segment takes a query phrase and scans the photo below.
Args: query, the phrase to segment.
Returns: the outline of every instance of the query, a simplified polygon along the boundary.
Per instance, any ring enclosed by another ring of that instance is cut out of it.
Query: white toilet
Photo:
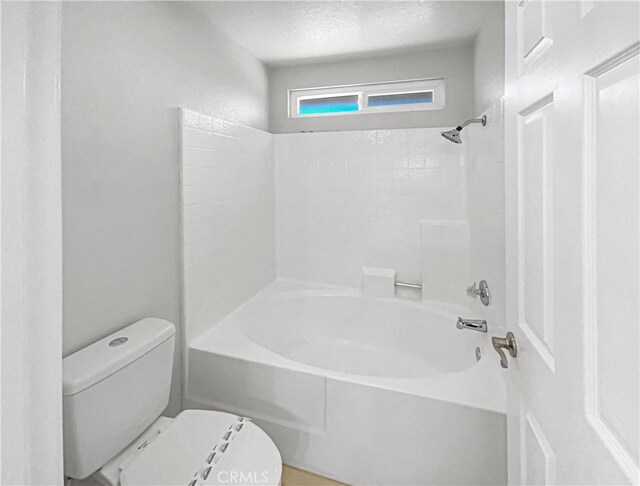
[[[280,485],[282,466],[280,453],[268,435],[248,419],[227,413],[197,410],[185,410],[174,419],[159,416],[168,403],[174,351],[175,327],[168,321],[147,317],[65,358],[63,386],[64,402],[64,468],[66,476],[80,480],[91,476],[92,481],[107,485],[178,485],[191,486],[217,484],[247,484]]]

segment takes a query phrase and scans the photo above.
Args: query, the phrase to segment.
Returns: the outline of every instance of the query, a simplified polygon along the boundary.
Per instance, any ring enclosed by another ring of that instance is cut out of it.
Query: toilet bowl
[[[175,328],[170,322],[159,319],[148,318],[137,322],[63,359],[64,448],[65,474],[79,481],[89,477],[94,482],[115,486],[174,485],[192,486],[221,484],[264,485],[279,485],[282,469],[281,455],[270,437],[248,418],[222,412],[198,410],[185,410],[174,419],[159,416],[168,403],[171,375]]]

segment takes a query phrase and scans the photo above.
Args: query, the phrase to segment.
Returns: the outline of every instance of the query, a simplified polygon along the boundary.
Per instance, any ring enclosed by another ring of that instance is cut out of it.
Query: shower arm
[[[486,116],[484,115],[480,118],[474,119],[470,119],[466,121],[462,124],[454,129],[449,130],[441,132],[441,134],[443,137],[451,142],[458,144],[462,143],[462,140],[460,138],[460,132],[468,125],[474,123],[480,123],[484,127],[486,124]]]
[[[481,123],[483,127],[484,126],[486,125],[486,116],[484,115],[480,118],[474,119],[470,119],[464,122],[464,123],[457,127],[457,130],[461,130],[468,125],[474,123]]]

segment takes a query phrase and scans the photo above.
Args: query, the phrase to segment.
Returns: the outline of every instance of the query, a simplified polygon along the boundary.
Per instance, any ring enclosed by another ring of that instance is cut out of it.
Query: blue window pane
[[[330,97],[315,98],[299,100],[299,115],[305,115],[331,113],[354,112],[359,111],[358,94],[354,95],[350,95]]]
[[[421,92],[389,94],[373,95],[369,95],[368,100],[368,106],[372,107],[379,106],[404,105],[408,104],[433,103],[433,91],[424,91]]]

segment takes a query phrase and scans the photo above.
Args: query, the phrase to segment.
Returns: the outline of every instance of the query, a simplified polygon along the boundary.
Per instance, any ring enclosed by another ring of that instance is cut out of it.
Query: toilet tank
[[[97,470],[134,440],[159,416],[168,404],[172,372],[175,331],[174,325],[166,320],[154,318],[145,318],[64,358],[63,363],[63,419],[64,441],[64,471],[67,476],[81,480]]]

